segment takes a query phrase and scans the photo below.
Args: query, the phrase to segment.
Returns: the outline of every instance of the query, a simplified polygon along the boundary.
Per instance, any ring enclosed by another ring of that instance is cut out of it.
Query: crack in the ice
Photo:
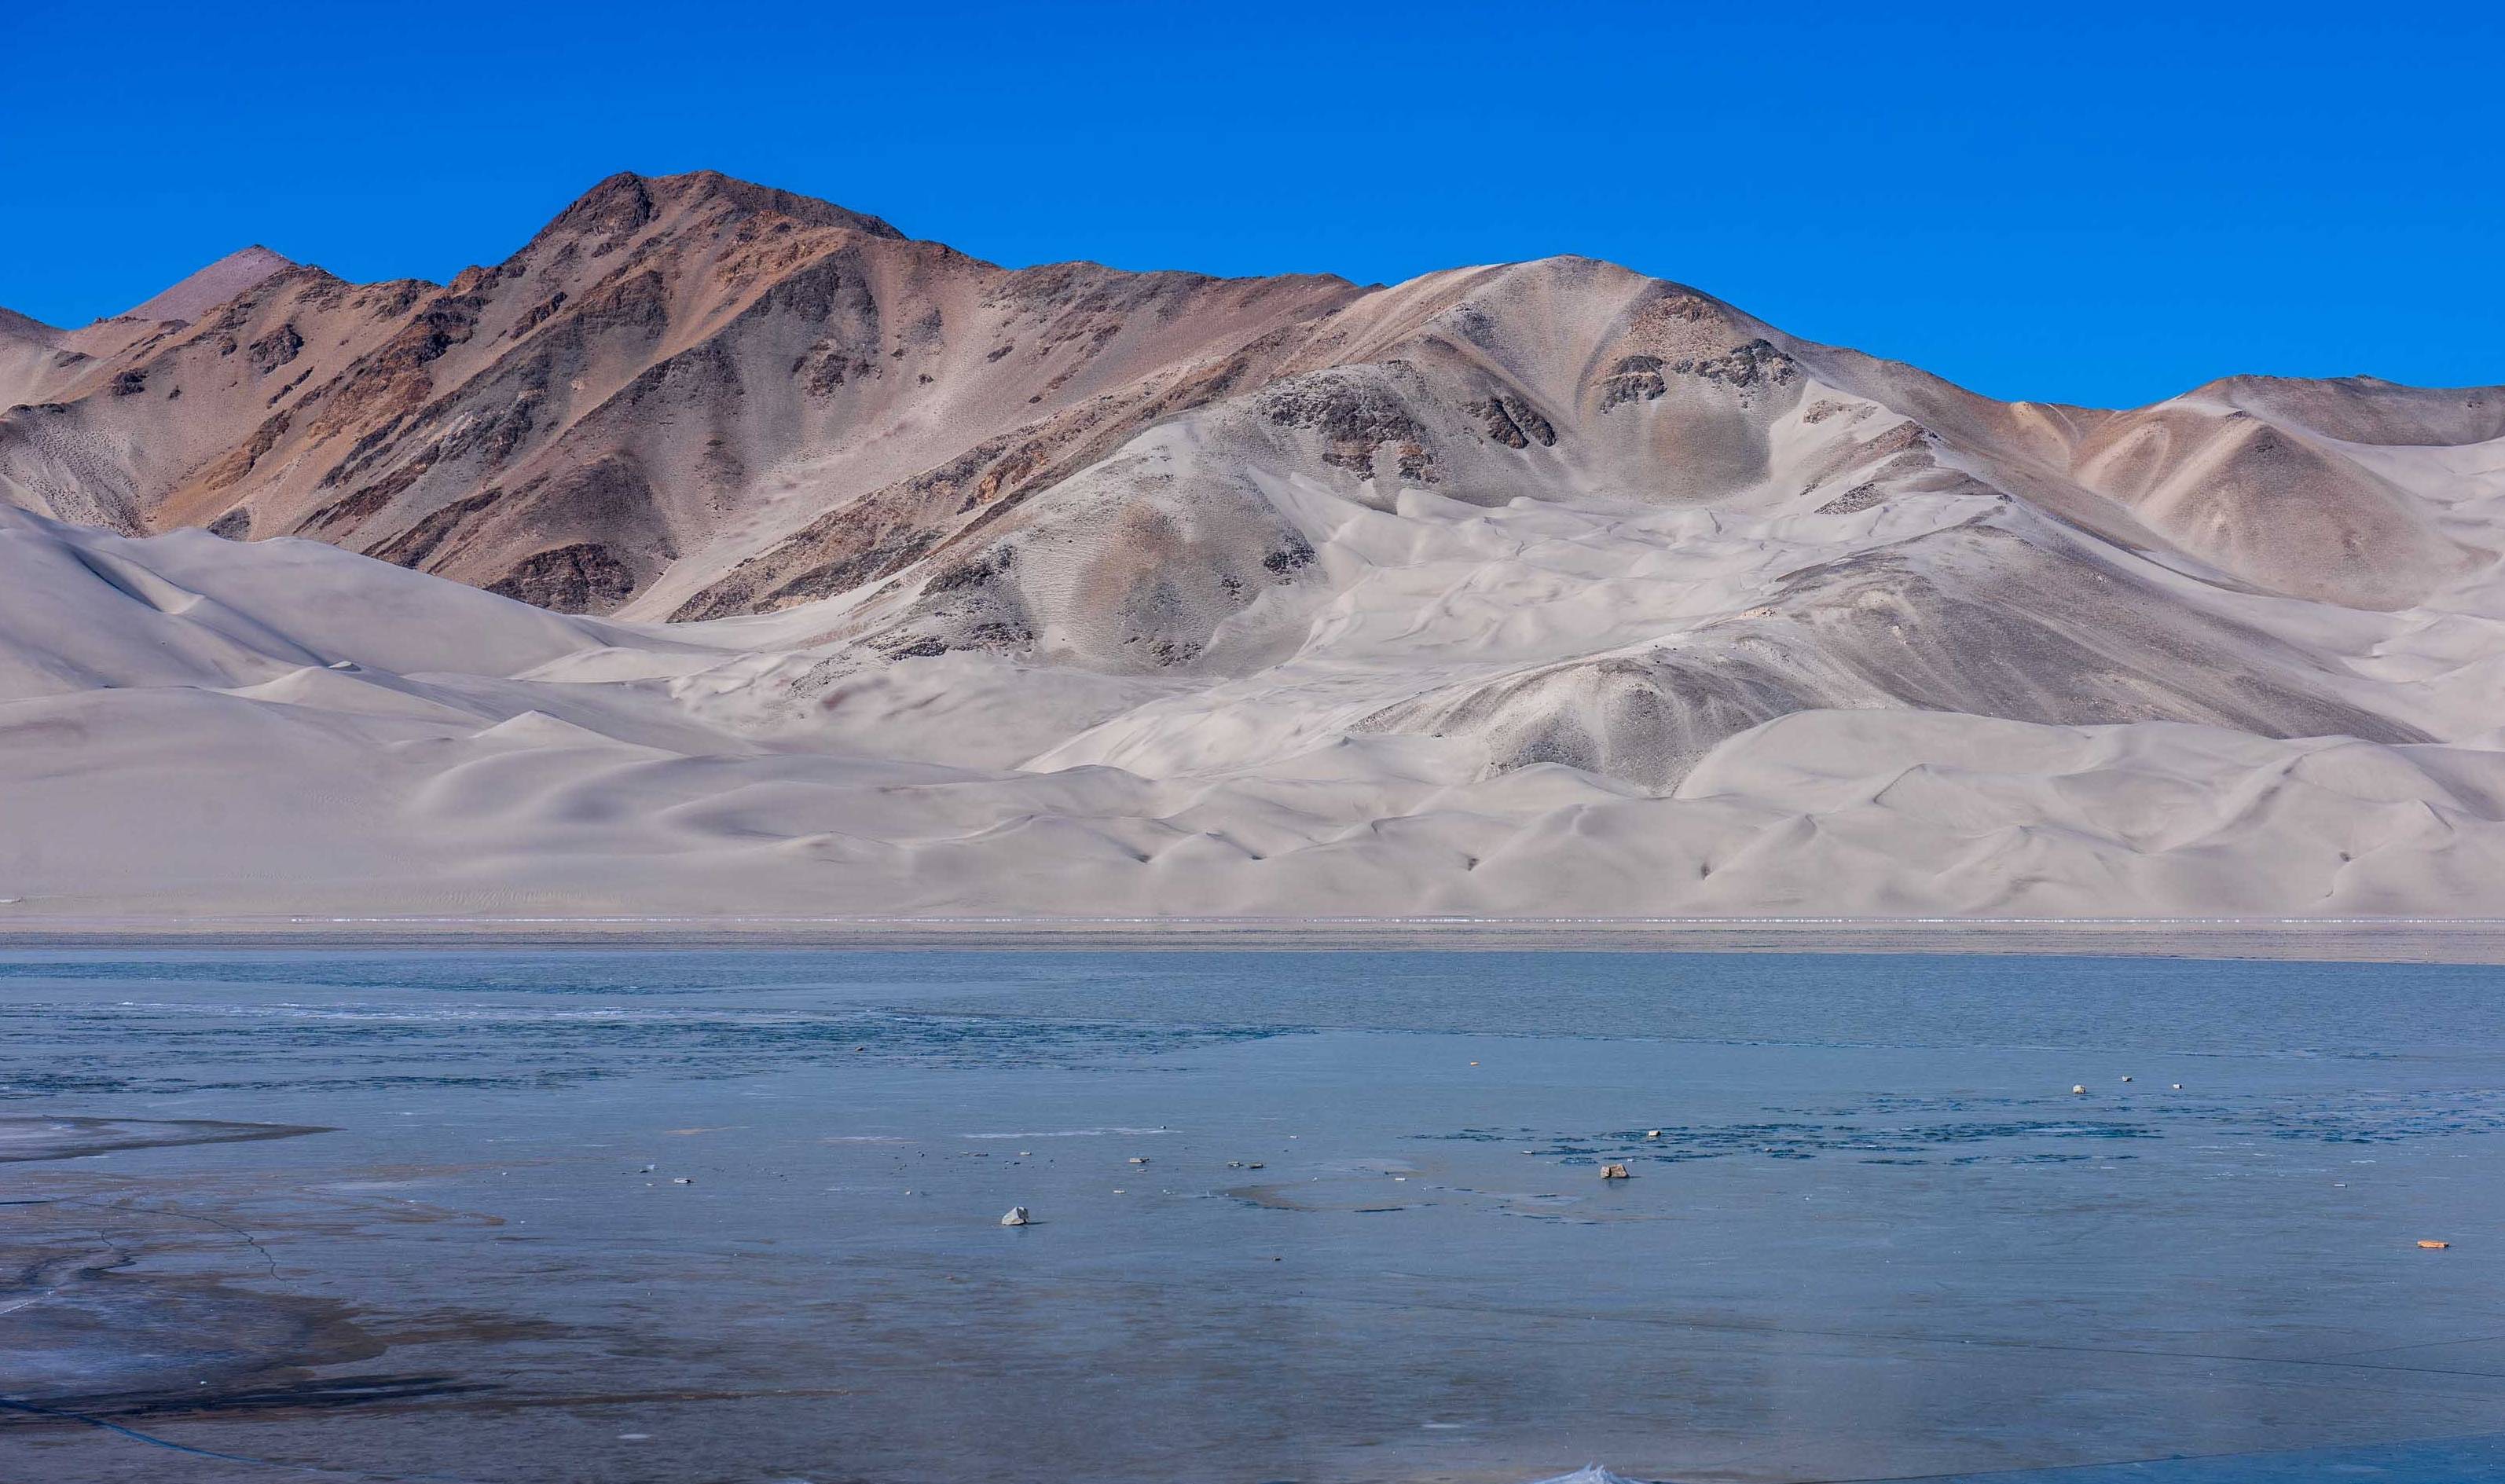
[[[16,1397],[0,1396],[0,1409],[26,1416],[81,1424],[155,1447],[205,1459],[331,1477],[374,1481],[378,1484],[475,1484],[458,1476],[436,1474],[386,1474],[295,1463],[205,1449],[152,1434],[91,1414],[45,1405]]]
[[[101,1210],[127,1212],[199,1221],[218,1227],[237,1236],[263,1259],[272,1282],[283,1282],[274,1255],[246,1229],[222,1219],[197,1213],[140,1205],[126,1201],[107,1203],[76,1201],[66,1201],[61,1204],[86,1205]],[[99,1230],[98,1235],[110,1242],[110,1235]]]

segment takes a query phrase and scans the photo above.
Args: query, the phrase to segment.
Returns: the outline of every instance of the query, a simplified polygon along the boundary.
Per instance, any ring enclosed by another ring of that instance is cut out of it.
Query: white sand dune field
[[[844,209],[712,175],[607,180],[504,263],[436,284],[355,285],[252,248],[118,317],[69,331],[0,313],[0,921],[318,914],[555,915],[2505,916],[2505,391],[2235,377],[2132,411],[1986,400],[1910,368],[1797,339],[1700,292],[1581,258],[1445,271],[1394,286],[987,265]]]

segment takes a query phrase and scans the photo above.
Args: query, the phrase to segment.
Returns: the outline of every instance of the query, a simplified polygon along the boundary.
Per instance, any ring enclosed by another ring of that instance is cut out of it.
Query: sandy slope
[[[303,542],[232,545],[193,532],[139,541],[0,514],[0,630],[13,640],[0,681],[0,866],[18,916],[313,913],[1391,913],[2142,915],[2493,911],[2505,848],[2505,756],[2481,748],[2327,738],[2288,742],[2199,724],[2051,725],[1898,709],[1801,710],[1718,740],[1667,791],[1547,760],[1494,769],[1482,741],[1331,727],[1327,665],[1228,697],[965,654],[900,659],[805,708],[778,703],[828,655],[774,650],[750,619],[660,630],[566,618]],[[1023,769],[1013,755],[1077,731]]]
[[[509,261],[447,285],[352,286],[282,262],[216,265],[243,287],[183,318],[0,328],[0,372],[39,391],[1,417],[0,889],[24,915],[337,912],[1487,914],[2504,915],[2505,392],[2235,378],[2132,412],[1985,401],[1912,369],[1800,340],[1695,291],[1583,259],[1448,271],[1393,287],[985,265],[850,211],[711,176],[607,181]]]

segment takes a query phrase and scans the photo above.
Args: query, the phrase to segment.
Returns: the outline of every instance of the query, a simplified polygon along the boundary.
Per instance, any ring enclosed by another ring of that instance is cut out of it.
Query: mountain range
[[[1396,285],[990,265],[829,203],[705,173],[604,180],[505,261],[436,283],[354,284],[255,246],[119,315],[71,331],[0,315],[0,893],[22,917],[239,917],[269,913],[1741,916],[2505,915],[2505,390],[2233,376],[2135,410],[1991,401],[1911,367],[1800,339],[1701,291],[1584,258],[1450,269]]]

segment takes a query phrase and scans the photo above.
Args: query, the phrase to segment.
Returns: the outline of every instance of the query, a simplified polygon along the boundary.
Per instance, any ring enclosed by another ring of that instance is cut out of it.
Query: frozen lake
[[[1630,1479],[1807,1481],[2060,1472],[2060,1484],[2505,1478],[2505,970],[2466,967],[2054,958],[1479,952],[194,951],[0,952],[0,1480],[345,1478],[481,1481],[1530,1481],[1596,1462]]]

